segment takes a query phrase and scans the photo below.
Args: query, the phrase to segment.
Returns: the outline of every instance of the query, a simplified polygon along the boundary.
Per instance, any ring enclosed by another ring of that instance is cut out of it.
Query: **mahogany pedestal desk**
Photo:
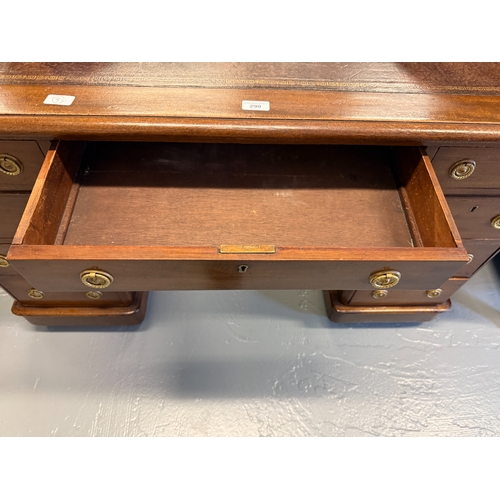
[[[148,290],[323,289],[329,318],[342,323],[424,321],[450,308],[450,296],[500,249],[500,64],[356,63],[191,64],[5,63],[0,65],[0,285],[14,297],[12,312],[37,325],[115,325],[139,323],[144,318]]]

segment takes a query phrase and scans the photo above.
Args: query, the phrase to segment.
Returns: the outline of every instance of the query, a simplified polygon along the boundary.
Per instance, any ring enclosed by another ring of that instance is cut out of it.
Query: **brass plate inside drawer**
[[[219,248],[219,252],[222,254],[269,254],[276,253],[276,247],[273,245],[221,245]]]

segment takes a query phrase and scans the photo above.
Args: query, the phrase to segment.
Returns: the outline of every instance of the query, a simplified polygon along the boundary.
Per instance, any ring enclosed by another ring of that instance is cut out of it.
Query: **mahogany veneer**
[[[20,176],[0,174],[0,284],[17,299],[12,310],[38,325],[132,324],[144,317],[148,290],[187,289],[317,288],[329,290],[325,296],[329,316],[336,321],[422,321],[450,308],[449,295],[500,249],[500,231],[491,226],[500,193],[500,63],[425,63],[0,63],[0,153],[19,157],[25,168]],[[401,272],[401,280],[383,300],[386,305],[372,305],[370,274],[380,270]],[[85,269],[106,271],[115,278],[100,299],[89,300],[79,274]],[[450,177],[450,167],[464,158],[476,162],[472,176],[458,180]],[[269,101],[269,112],[242,109],[243,100]],[[70,106],[43,103],[49,94],[75,96]],[[428,307],[421,293],[442,287],[444,292]],[[26,286],[44,291],[44,299],[26,299]]]

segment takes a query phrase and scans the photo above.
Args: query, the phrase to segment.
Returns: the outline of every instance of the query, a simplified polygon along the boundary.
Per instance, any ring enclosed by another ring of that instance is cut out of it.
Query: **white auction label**
[[[75,100],[75,96],[59,95],[48,95],[45,100],[43,104],[55,105],[70,106],[73,102]]]
[[[257,101],[243,100],[242,103],[242,110],[264,111],[269,111],[270,109],[270,103],[267,101]]]

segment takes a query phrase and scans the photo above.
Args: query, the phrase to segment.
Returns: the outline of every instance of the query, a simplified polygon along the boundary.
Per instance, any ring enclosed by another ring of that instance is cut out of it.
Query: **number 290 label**
[[[270,103],[267,101],[257,101],[243,100],[242,103],[242,110],[261,111],[269,111],[270,109]]]

